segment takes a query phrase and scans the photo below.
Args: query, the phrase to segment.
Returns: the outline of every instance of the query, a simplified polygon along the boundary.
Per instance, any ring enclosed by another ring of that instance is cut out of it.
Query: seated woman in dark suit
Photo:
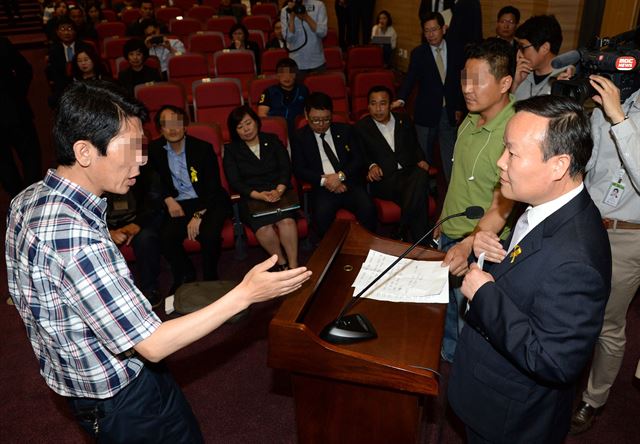
[[[253,199],[276,203],[287,190],[291,188],[291,168],[288,153],[276,135],[260,132],[261,122],[259,116],[247,105],[233,109],[228,118],[228,128],[233,141],[225,146],[223,161],[224,169],[229,183],[241,196],[239,207],[241,220],[253,230],[260,245],[270,254],[278,254],[278,269],[296,268],[298,264],[298,235],[294,211],[290,211],[257,217],[251,216],[247,202]]]
[[[260,47],[256,42],[249,40],[249,32],[245,26],[239,23],[237,23],[230,28],[229,35],[231,42],[228,49],[245,49],[250,50],[254,53],[254,57],[258,74],[260,71]]]
[[[158,70],[144,64],[149,56],[148,49],[144,42],[138,38],[132,38],[126,42],[123,48],[123,54],[129,63],[129,67],[120,72],[118,78],[118,83],[133,95],[134,95],[135,86],[151,82],[158,82],[162,80]]]

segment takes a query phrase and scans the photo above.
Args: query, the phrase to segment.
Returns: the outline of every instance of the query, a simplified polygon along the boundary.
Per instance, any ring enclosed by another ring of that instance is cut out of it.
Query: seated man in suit
[[[422,148],[427,162],[434,163],[434,146],[437,137],[439,144],[443,173],[448,183],[451,175],[453,151],[456,140],[457,127],[463,117],[464,102],[460,86],[460,73],[464,65],[464,53],[459,45],[444,38],[447,30],[442,14],[435,12],[426,15],[422,27],[426,41],[412,51],[408,73],[398,93],[398,99],[392,103],[392,108],[404,106],[410,95],[416,82],[418,82],[418,92],[416,97],[414,119],[419,142]]]
[[[136,182],[125,195],[106,192],[107,204],[107,224],[111,238],[117,246],[131,245],[134,251],[136,259],[135,267],[138,278],[138,287],[154,308],[158,306],[164,301],[158,290],[158,278],[160,274],[160,263],[161,251],[160,232],[164,217],[164,204],[160,197],[159,176],[148,164],[140,167],[140,175],[136,178]]]
[[[193,265],[187,256],[182,244],[184,239],[197,240],[201,243],[202,264],[204,280],[218,280],[217,266],[221,251],[221,233],[224,221],[231,213],[229,197],[221,185],[218,162],[212,146],[207,142],[185,135],[188,118],[182,109],[169,105],[164,105],[156,115],[156,125],[163,136],[149,144],[149,162],[160,176],[163,198],[169,215],[165,221],[161,236],[163,252],[172,269],[173,283],[171,294],[183,283],[194,281],[196,277]]]
[[[398,236],[415,243],[425,232],[428,226],[428,172],[429,166],[418,143],[413,123],[407,115],[389,111],[392,95],[391,91],[386,86],[373,86],[368,93],[368,103],[369,115],[357,122],[355,128],[359,143],[364,155],[365,162],[369,169],[367,179],[371,184],[370,188],[373,195],[382,199],[391,200],[400,205],[402,211]]]
[[[305,103],[305,116],[309,124],[296,132],[291,142],[294,175],[299,179],[312,184],[312,217],[319,235],[323,237],[335,218],[336,213],[341,207],[354,213],[362,225],[374,233],[376,228],[376,212],[375,207],[364,185],[364,167],[361,153],[353,130],[348,124],[332,123],[332,100],[327,94],[317,92],[310,94]]]
[[[504,137],[505,149],[497,164],[500,170],[501,191],[506,198],[530,205],[518,221],[511,237],[502,244],[494,233],[478,232],[474,242],[475,255],[486,254],[487,273],[473,263],[463,282],[462,292],[470,304],[466,316],[467,327],[462,330],[448,386],[449,404],[466,425],[469,443],[562,443],[569,429],[575,385],[590,357],[603,322],[604,311],[610,289],[612,264],[609,241],[598,210],[582,182],[593,145],[588,118],[579,104],[568,98],[545,95],[515,103],[516,114],[508,123]]]
[[[73,80],[72,75],[71,64],[76,53],[80,52],[88,46],[88,44],[78,39],[75,24],[66,16],[60,18],[57,22],[56,32],[57,40],[49,46],[47,65],[45,69],[46,76],[53,92],[49,98],[49,103],[50,107],[55,108],[59,98],[64,90]]]

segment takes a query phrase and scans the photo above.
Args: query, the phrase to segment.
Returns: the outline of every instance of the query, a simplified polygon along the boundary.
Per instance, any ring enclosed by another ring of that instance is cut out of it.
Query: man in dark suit
[[[457,126],[461,120],[464,108],[464,102],[460,86],[460,72],[464,65],[464,55],[461,47],[444,39],[447,28],[441,13],[427,13],[422,28],[427,41],[412,51],[408,73],[398,93],[399,99],[392,103],[392,109],[404,105],[410,96],[415,83],[418,82],[418,90],[415,106],[414,119],[419,142],[424,152],[426,161],[431,164],[434,160],[433,152],[436,136],[439,141],[443,171],[448,182],[451,173],[453,150],[456,139]]]
[[[357,122],[355,128],[368,170],[367,180],[371,183],[370,188],[373,195],[382,199],[395,201],[401,208],[401,216],[399,232],[400,237],[415,242],[425,233],[428,226],[428,210],[427,204],[428,194],[429,166],[418,143],[413,123],[407,115],[390,112],[390,105],[392,97],[391,91],[386,86],[373,86],[368,93],[368,103],[369,115]]]
[[[39,181],[42,177],[41,156],[40,146],[37,131],[33,121],[34,117],[28,99],[28,93],[33,75],[32,67],[26,59],[6,37],[0,37],[0,131],[3,135],[0,139],[0,182],[7,193],[12,197],[16,196],[21,190],[32,183]],[[22,165],[22,171],[16,164],[14,157],[14,152]]]
[[[52,89],[52,94],[49,98],[49,105],[53,108],[57,106],[58,99],[66,87],[73,81],[71,73],[71,64],[75,54],[86,49],[88,44],[78,39],[75,24],[67,17],[63,17],[58,20],[56,31],[57,39],[49,48],[47,64],[45,71],[48,80]]]
[[[343,207],[354,213],[360,223],[372,232],[376,230],[376,209],[364,186],[364,166],[361,153],[353,130],[348,124],[332,123],[332,100],[327,94],[317,92],[310,94],[305,103],[305,116],[309,124],[296,132],[291,142],[293,169],[297,178],[311,184],[312,216],[319,235],[323,236],[332,223],[338,210]]]
[[[202,264],[204,280],[218,280],[217,265],[221,250],[221,233],[224,221],[230,214],[230,203],[228,195],[221,185],[218,162],[213,148],[209,143],[186,135],[186,129],[188,118],[182,109],[167,105],[160,109],[156,116],[156,124],[163,136],[149,144],[149,161],[160,176],[163,198],[169,215],[166,220],[161,233],[163,253],[171,266],[174,281],[170,295],[183,283],[195,281],[195,271],[182,246],[184,238],[201,242]]]
[[[456,352],[449,383],[448,394],[450,405],[466,425],[469,443],[561,443],[569,429],[575,384],[590,356],[601,328],[611,280],[611,256],[608,238],[598,210],[584,187],[583,178],[593,145],[588,119],[579,105],[571,99],[551,96],[539,96],[516,104],[516,115],[510,120],[505,133],[505,151],[498,161],[502,193],[509,199],[529,204],[508,241],[501,245],[496,234],[483,232],[477,234],[474,243],[475,255],[485,252],[487,261],[493,262],[486,273],[473,263],[463,282],[462,291],[470,304]]]

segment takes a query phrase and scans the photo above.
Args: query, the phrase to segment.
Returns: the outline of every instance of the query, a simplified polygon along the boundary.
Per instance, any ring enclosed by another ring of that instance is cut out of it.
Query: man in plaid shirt
[[[107,203],[101,195],[106,192],[124,194],[134,185],[140,168],[147,160],[142,151],[143,132],[141,123],[147,115],[142,105],[126,97],[112,84],[103,81],[91,84],[77,82],[61,98],[53,129],[58,168],[49,170],[44,180],[27,188],[12,201],[7,220],[6,257],[10,294],[23,320],[46,383],[57,393],[65,397],[82,427],[99,440],[107,442],[202,442],[201,432],[189,405],[174,380],[158,361],[209,333],[235,314],[254,303],[288,293],[300,287],[310,274],[304,267],[275,274],[266,271],[276,263],[276,256],[254,267],[237,287],[215,303],[197,312],[162,323],[152,310],[148,301],[136,287],[125,261],[110,237],[105,218]]]

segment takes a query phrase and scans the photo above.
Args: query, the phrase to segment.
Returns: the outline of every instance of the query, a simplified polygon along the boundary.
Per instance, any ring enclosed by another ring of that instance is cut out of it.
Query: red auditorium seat
[[[349,108],[347,90],[344,75],[339,73],[322,73],[315,75],[310,75],[304,78],[304,83],[311,92],[322,92],[330,96],[333,102],[333,108],[334,112],[349,114]]]
[[[275,48],[262,51],[261,56],[261,74],[275,74],[276,70],[276,66],[279,61],[284,58],[288,58],[288,53],[286,49],[282,48]]]
[[[202,31],[202,26],[201,22],[195,19],[191,18],[185,18],[181,19],[171,19],[169,23],[169,29],[170,33],[176,36],[183,42],[188,40],[189,35]]]
[[[243,17],[241,21],[245,26],[248,30],[260,30],[264,32],[268,36],[272,29],[272,21],[270,16],[264,15],[256,15],[254,11],[254,15],[248,16]]]
[[[159,132],[155,126],[154,120],[156,114],[161,107],[165,105],[172,105],[188,111],[186,104],[186,95],[182,85],[176,83],[166,82],[153,83],[138,85],[135,88],[134,93],[136,98],[145,105],[149,113],[149,121],[144,124],[145,133],[148,135],[149,139],[153,139],[159,136]]]
[[[183,13],[181,9],[176,7],[162,7],[155,10],[155,14],[156,20],[162,24],[168,25],[171,20],[179,16],[182,16]]]
[[[271,18],[272,22],[279,18],[279,12],[278,6],[274,3],[259,3],[253,5],[251,9],[252,14],[257,16],[258,15],[266,15]]]
[[[194,81],[209,77],[209,72],[206,58],[203,54],[189,53],[188,54],[174,55],[169,58],[167,71],[169,80],[177,82],[183,85],[184,89],[187,93],[188,102],[192,104],[191,90],[191,86]]]
[[[361,45],[359,46],[353,46],[348,49],[346,65],[347,77],[350,80],[356,72],[374,69],[384,69],[383,52],[381,46],[371,45]]]
[[[210,18],[206,22],[205,29],[209,31],[216,31],[221,32],[227,36],[231,28],[236,23],[236,19],[231,16],[219,16]]]
[[[187,12],[187,17],[195,19],[199,21],[203,24],[211,17],[217,14],[217,10],[211,6],[201,5],[196,4],[190,8]]]
[[[189,52],[203,54],[207,59],[209,70],[209,72],[214,72],[213,54],[224,49],[225,49],[225,41],[224,36],[221,32],[211,31],[201,31],[190,35],[187,41],[187,49]]]
[[[121,13],[121,21],[127,26],[131,25],[134,22],[140,17],[140,12],[138,8],[126,8],[128,9],[124,9]]]
[[[251,50],[223,50],[214,54],[214,68],[216,77],[230,77],[240,79],[242,86],[243,96],[246,97],[248,92],[248,82],[257,75],[254,54]]]
[[[194,121],[208,123],[213,122],[219,124],[221,128],[224,141],[229,141],[230,137],[227,125],[227,118],[231,110],[243,104],[243,100],[241,86],[239,80],[234,78],[217,78],[213,79],[205,79],[194,81],[193,87]]]

